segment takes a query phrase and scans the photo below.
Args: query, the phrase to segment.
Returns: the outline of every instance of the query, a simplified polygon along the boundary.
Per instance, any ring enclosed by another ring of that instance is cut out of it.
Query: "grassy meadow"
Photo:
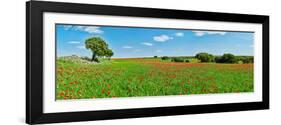
[[[132,97],[157,96],[180,95],[210,94],[223,93],[231,93],[254,92],[254,32],[249,32],[214,30],[169,28],[149,27],[117,26],[105,26],[70,24],[56,24],[56,73],[56,100],[83,99]]]
[[[56,100],[73,99],[82,99],[105,98],[131,97],[142,96],[153,96],[176,95],[206,94],[215,93],[230,93],[253,92],[253,63],[247,64],[230,64],[208,63],[176,62],[172,62],[164,61],[159,58],[139,58],[113,59],[105,63],[91,64],[80,63],[65,59],[58,58],[56,64]]]

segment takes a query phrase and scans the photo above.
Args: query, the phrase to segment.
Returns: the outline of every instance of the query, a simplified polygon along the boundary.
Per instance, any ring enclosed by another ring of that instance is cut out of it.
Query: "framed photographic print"
[[[146,8],[111,6],[37,1],[28,1],[26,5],[26,39],[27,68],[26,97],[26,123],[31,124],[111,119],[175,115],[264,109],[269,109],[269,17],[262,15],[253,15],[190,11]]]

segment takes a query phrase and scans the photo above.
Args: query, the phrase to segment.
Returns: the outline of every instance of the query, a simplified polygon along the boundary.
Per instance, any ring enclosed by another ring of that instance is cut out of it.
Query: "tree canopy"
[[[87,39],[86,38],[85,45],[86,49],[87,49],[91,50],[92,54],[92,58],[91,61],[95,61],[98,62],[98,59],[95,57],[105,57],[103,56],[110,57],[114,55],[114,54],[112,50],[108,48],[108,44],[103,39],[99,37],[92,37]]]
[[[105,55],[105,56],[110,58],[111,57],[114,55],[113,51],[111,49],[107,49]]]
[[[228,53],[224,54],[223,54],[222,58],[221,56],[222,62],[229,63],[236,63],[237,62],[236,58],[233,54]]]
[[[222,55],[224,56],[216,57],[216,59],[215,59],[217,63],[237,63],[237,56],[236,58],[233,54],[227,53],[225,54]]]
[[[199,59],[200,60],[202,61],[200,62],[213,62],[214,60],[214,56],[211,54],[205,53],[204,52],[196,54],[195,58]]]

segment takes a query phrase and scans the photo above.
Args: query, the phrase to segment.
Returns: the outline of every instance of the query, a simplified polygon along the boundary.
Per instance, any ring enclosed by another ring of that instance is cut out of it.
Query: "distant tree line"
[[[164,56],[160,58],[165,61],[178,62],[190,62],[189,58],[183,57],[172,57]]]
[[[198,53],[193,57],[172,57],[164,56],[160,58],[165,61],[178,62],[190,62],[195,60],[195,62],[204,62],[225,63],[244,63],[242,64],[250,63],[254,63],[254,57],[252,56],[236,56],[230,53],[226,53],[221,56],[215,56],[211,54],[204,52],[200,52],[202,53]]]

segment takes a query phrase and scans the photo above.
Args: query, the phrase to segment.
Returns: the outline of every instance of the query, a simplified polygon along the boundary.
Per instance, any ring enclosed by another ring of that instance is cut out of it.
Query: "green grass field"
[[[159,59],[114,59],[106,63],[96,64],[75,63],[68,60],[57,59],[56,84],[56,99],[60,100],[67,99],[78,99],[101,98],[129,97],[142,96],[153,96],[176,95],[204,94],[211,93],[230,93],[249,92],[253,92],[253,64],[227,64],[205,63],[187,63],[163,62]]]

